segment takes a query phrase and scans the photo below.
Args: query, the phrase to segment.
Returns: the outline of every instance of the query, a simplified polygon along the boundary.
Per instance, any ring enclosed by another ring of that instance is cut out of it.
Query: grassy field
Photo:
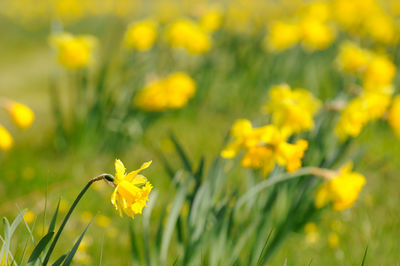
[[[66,205],[70,204],[83,186],[90,178],[104,172],[113,173],[113,161],[116,157],[121,159],[129,169],[136,169],[144,161],[153,160],[153,165],[146,173],[153,185],[164,197],[168,198],[170,181],[159,155],[159,149],[177,166],[178,160],[168,137],[170,130],[177,136],[194,163],[204,156],[207,170],[223,148],[232,123],[239,118],[259,119],[260,108],[266,100],[268,88],[272,85],[287,82],[293,86],[306,88],[323,100],[331,98],[335,92],[339,73],[332,64],[338,48],[335,43],[327,50],[308,54],[298,47],[271,58],[264,54],[259,46],[262,36],[255,37],[254,43],[237,37],[228,49],[222,44],[228,39],[221,33],[215,36],[216,42],[222,47],[216,47],[203,59],[209,64],[199,70],[185,63],[177,67],[189,72],[197,80],[206,80],[199,84],[199,92],[191,104],[182,111],[168,113],[151,125],[139,140],[129,144],[124,151],[94,151],[90,146],[74,146],[65,154],[54,149],[54,118],[50,107],[49,86],[49,74],[56,65],[47,41],[47,31],[32,33],[4,19],[0,24],[2,39],[0,43],[0,95],[24,103],[35,111],[36,121],[28,131],[10,130],[16,141],[12,150],[1,155],[0,168],[0,215],[11,219],[22,209],[27,208],[38,215],[33,234],[37,236],[42,235],[43,219],[48,224],[58,198],[62,199],[60,212],[66,212]],[[304,231],[294,232],[267,265],[360,265],[367,246],[366,265],[396,265],[400,263],[400,247],[396,241],[400,236],[400,218],[398,208],[400,201],[398,196],[400,161],[400,142],[382,121],[368,126],[357,140],[350,153],[357,154],[357,170],[366,176],[367,183],[354,207],[339,213],[330,210],[317,217],[318,225],[318,236],[316,242],[310,244]],[[127,219],[120,219],[109,202],[111,189],[100,183],[91,191],[78,208],[72,221],[67,228],[68,232],[60,244],[69,248],[93,214],[100,214],[86,235],[89,257],[88,264],[95,265],[102,261],[102,265],[131,265],[129,236],[126,232],[131,221]],[[97,20],[71,26],[70,31],[97,32]],[[329,236],[333,231],[338,235],[339,243],[336,247],[329,246]],[[18,241],[26,241],[22,233],[25,229],[21,226]],[[139,215],[133,222],[141,225],[143,217]],[[0,119],[6,122],[6,115],[1,113]],[[105,35],[100,35],[100,39],[108,39]],[[22,249],[15,241],[19,253]]]

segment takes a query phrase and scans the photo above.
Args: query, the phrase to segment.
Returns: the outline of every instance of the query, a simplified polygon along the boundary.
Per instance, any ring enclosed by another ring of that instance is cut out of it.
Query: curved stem
[[[93,183],[100,180],[105,180],[110,181],[114,178],[111,175],[107,174],[103,174],[94,178],[89,181],[78,195],[77,197],[70,208],[64,219],[55,236],[50,246],[42,265],[46,266],[54,249],[57,242],[61,234],[71,215],[80,200],[84,195],[91,185]]]

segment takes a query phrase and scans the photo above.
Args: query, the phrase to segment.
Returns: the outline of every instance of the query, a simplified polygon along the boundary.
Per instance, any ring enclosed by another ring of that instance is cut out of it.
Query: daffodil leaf
[[[95,215],[86,227],[78,239],[69,253],[67,257],[62,265],[65,266],[67,266],[71,264],[72,260],[75,255],[82,240],[85,234],[92,222],[96,216]]]
[[[188,158],[182,147],[173,133],[170,133],[170,138],[173,143],[178,154],[185,168],[188,172],[192,173],[193,169],[189,159]]]
[[[61,264],[67,256],[69,254],[67,253],[66,253],[62,255],[51,265],[53,266],[57,266],[61,265]]]
[[[49,232],[41,239],[35,247],[28,260],[28,265],[34,265],[38,258],[52,238],[54,234],[54,232]]]
[[[57,217],[59,209],[60,201],[60,199],[59,199],[56,209],[52,218],[49,226],[48,233],[51,232],[53,232],[55,227]]]

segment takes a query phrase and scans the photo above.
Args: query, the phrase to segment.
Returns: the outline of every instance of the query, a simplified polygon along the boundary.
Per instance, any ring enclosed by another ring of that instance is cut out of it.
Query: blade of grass
[[[34,265],[39,258],[40,255],[46,247],[52,238],[54,234],[54,232],[49,232],[41,239],[35,247],[28,260],[28,265]]]

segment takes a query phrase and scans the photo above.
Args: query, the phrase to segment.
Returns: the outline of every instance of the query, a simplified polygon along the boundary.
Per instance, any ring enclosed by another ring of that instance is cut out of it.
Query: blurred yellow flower
[[[269,125],[257,128],[253,128],[251,122],[245,119],[238,119],[233,125],[231,131],[231,135],[234,139],[221,152],[221,156],[228,159],[236,156],[240,151],[245,150],[241,163],[243,167],[257,169],[261,169],[263,176],[267,176],[273,169],[276,163],[282,166],[285,166],[288,172],[293,172],[301,167],[301,160],[308,145],[307,141],[303,140],[298,140],[296,144],[291,144],[286,142],[286,137],[279,131],[277,127],[273,125]]]
[[[301,35],[302,43],[306,49],[311,50],[320,50],[325,49],[330,46],[333,41],[335,37],[335,33],[333,29],[327,24],[317,19],[311,18],[306,18],[300,23],[302,32]]]
[[[142,209],[146,206],[148,199],[149,194],[153,187],[149,181],[142,175],[138,175],[141,171],[149,167],[151,163],[151,161],[144,163],[139,169],[126,174],[126,170],[124,165],[120,160],[116,159],[115,162],[115,168],[116,172],[114,180],[114,184],[116,187],[111,197],[111,201],[117,211],[119,211],[120,216],[122,216],[122,211],[128,216],[134,218],[135,215],[142,213]]]
[[[296,45],[300,40],[301,34],[301,30],[298,24],[281,21],[276,21],[270,26],[269,31],[264,40],[265,47],[271,51],[279,52],[290,48]]]
[[[157,25],[155,21],[151,20],[142,20],[142,21],[131,23],[125,33],[124,40],[124,44],[127,48],[131,49],[135,49],[141,51],[146,51],[150,49],[154,44],[157,37]]]
[[[96,217],[95,221],[97,225],[104,228],[108,227],[111,223],[111,219],[108,217],[104,215],[102,215],[101,214]]]
[[[344,141],[349,137],[357,137],[368,122],[375,120],[383,116],[387,109],[390,103],[391,98],[391,94],[379,93],[373,93],[367,92],[350,101],[346,108],[342,110],[341,115],[335,127],[335,131],[338,136],[340,140]]]
[[[11,135],[7,130],[7,129],[0,125],[0,150],[3,151],[8,151],[13,145],[13,139]]]
[[[203,29],[208,32],[214,32],[219,29],[222,23],[222,12],[219,8],[215,7],[216,8],[211,8],[201,17],[200,24]]]
[[[50,43],[52,47],[56,50],[57,54],[57,58],[60,64],[65,67],[71,69],[78,69],[89,65],[93,59],[94,48],[97,44],[97,40],[94,36],[86,35],[81,35],[75,36],[71,34],[67,33],[58,33],[50,36]]]
[[[329,234],[328,239],[328,244],[331,248],[335,248],[339,246],[339,237],[337,233],[333,233],[333,232]]]
[[[35,116],[33,112],[30,108],[23,104],[11,101],[7,101],[6,103],[6,107],[7,111],[15,125],[17,125],[18,128],[22,129],[26,129],[30,127],[34,120]]]
[[[182,48],[186,49],[188,53],[193,54],[201,54],[205,53],[209,51],[211,46],[211,40],[209,36],[206,32],[200,25],[193,21],[186,19],[182,19],[176,21],[169,26],[166,31],[166,38],[169,44],[173,47],[178,48]]]
[[[364,88],[378,88],[390,86],[393,80],[396,73],[396,67],[386,56],[382,55],[375,55],[369,62],[366,67],[364,75]]]
[[[352,74],[358,74],[362,72],[366,69],[368,63],[372,56],[370,52],[366,50],[361,48],[353,42],[347,41],[340,44],[340,51],[337,60],[339,67],[345,72]]]
[[[358,197],[359,194],[366,181],[363,175],[352,171],[353,164],[351,162],[340,169],[338,173],[333,176],[328,178],[328,180],[317,189],[315,195],[315,205],[318,209],[332,202],[333,204],[333,209],[337,211],[341,211],[348,208],[352,206]]]
[[[397,34],[398,34],[395,23],[391,17],[383,13],[379,12],[369,17],[365,22],[365,30],[368,36],[369,36],[374,40],[380,43],[387,44],[393,44],[398,40]]]
[[[133,100],[135,106],[145,111],[165,111],[171,109],[178,109],[186,105],[191,98],[195,95],[196,89],[196,84],[194,80],[186,74],[181,72],[176,72],[163,79],[154,81],[145,86],[142,90],[137,93]]]
[[[268,113],[271,114],[273,123],[282,130],[285,134],[289,135],[303,131],[312,129],[314,125],[313,117],[319,109],[322,103],[308,91],[300,88],[291,90],[287,84],[280,84],[282,85],[273,86],[269,91],[269,100],[263,109]]]
[[[32,224],[35,219],[35,214],[31,211],[29,210],[28,209],[24,215],[24,220],[25,220],[27,224]]]
[[[394,132],[397,137],[400,137],[400,95],[396,95],[398,96],[394,97],[393,101],[388,113],[388,122]]]
[[[308,222],[304,227],[304,230],[306,234],[306,240],[307,244],[315,244],[319,239],[319,234],[318,229],[316,224],[312,222]]]

